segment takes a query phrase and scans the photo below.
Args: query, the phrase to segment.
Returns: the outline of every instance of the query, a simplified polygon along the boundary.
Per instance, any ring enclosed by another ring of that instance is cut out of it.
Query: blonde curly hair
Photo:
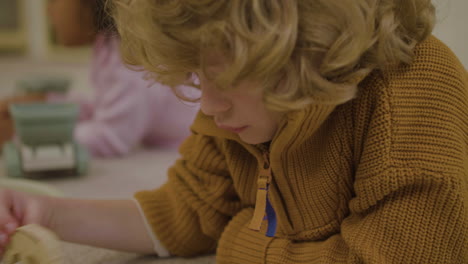
[[[433,5],[430,0],[112,0],[110,8],[122,40],[123,57],[128,64],[142,66],[151,73],[153,78],[172,86],[186,82],[188,73],[198,70],[206,72],[206,56],[215,51],[220,53],[228,62],[228,69],[214,78],[221,89],[228,89],[239,80],[250,79],[261,80],[264,84],[264,101],[270,108],[280,111],[299,109],[311,103],[342,103],[351,99],[356,93],[357,82],[371,70],[388,68],[403,63],[411,63],[414,46],[431,34],[435,18]]]

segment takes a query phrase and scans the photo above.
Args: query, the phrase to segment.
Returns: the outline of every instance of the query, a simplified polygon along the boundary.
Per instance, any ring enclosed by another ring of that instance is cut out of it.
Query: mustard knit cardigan
[[[169,171],[168,182],[159,189],[139,192],[135,196],[140,203],[154,232],[163,245],[174,255],[189,256],[217,251],[217,263],[411,263],[468,263],[468,95],[467,72],[449,49],[433,36],[416,46],[414,63],[385,72],[374,71],[359,84],[359,94],[355,99],[339,106],[317,105],[289,113],[282,123],[267,152],[260,147],[242,143],[237,135],[218,129],[211,118],[199,113],[192,128],[193,134],[181,147],[181,157]],[[271,174],[266,189],[262,176],[267,160]],[[261,215],[261,226],[254,211]],[[265,214],[266,206],[270,211]]]

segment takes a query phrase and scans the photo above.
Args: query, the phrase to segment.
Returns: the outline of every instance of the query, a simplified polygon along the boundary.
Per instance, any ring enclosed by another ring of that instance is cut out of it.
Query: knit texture
[[[273,176],[267,196],[278,217],[275,237],[265,237],[266,223],[259,232],[248,228],[255,206],[258,172],[263,160],[262,151],[258,147],[242,143],[237,135],[218,129],[211,118],[200,113],[192,126],[193,134],[181,147],[181,158],[169,171],[168,182],[160,189],[140,192],[134,195],[140,203],[153,230],[164,246],[174,255],[189,256],[216,251],[218,263],[468,263],[468,87],[467,72],[449,49],[433,36],[415,47],[415,59],[412,64],[383,72],[375,70],[359,84],[359,93],[355,99],[339,106],[314,105],[302,110],[289,113],[284,119],[270,145],[270,163]]]

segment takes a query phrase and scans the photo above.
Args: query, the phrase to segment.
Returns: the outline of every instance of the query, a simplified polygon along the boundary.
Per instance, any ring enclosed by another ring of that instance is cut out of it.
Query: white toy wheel
[[[31,224],[18,228],[16,232],[13,236],[7,248],[3,258],[3,264],[14,264],[18,263],[27,264],[62,264],[64,263],[60,248],[60,242],[56,235],[49,230],[38,225]]]

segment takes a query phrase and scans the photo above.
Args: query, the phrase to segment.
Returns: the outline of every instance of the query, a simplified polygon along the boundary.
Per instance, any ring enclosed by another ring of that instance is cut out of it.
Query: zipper
[[[265,215],[268,221],[268,225],[267,236],[273,236],[276,232],[276,214],[269,200],[268,196],[268,192],[272,177],[271,169],[268,150],[263,150],[263,166],[260,168],[257,183],[257,188],[256,201],[255,205],[254,214],[249,225],[250,229],[258,231],[261,229],[262,223],[265,218]]]

